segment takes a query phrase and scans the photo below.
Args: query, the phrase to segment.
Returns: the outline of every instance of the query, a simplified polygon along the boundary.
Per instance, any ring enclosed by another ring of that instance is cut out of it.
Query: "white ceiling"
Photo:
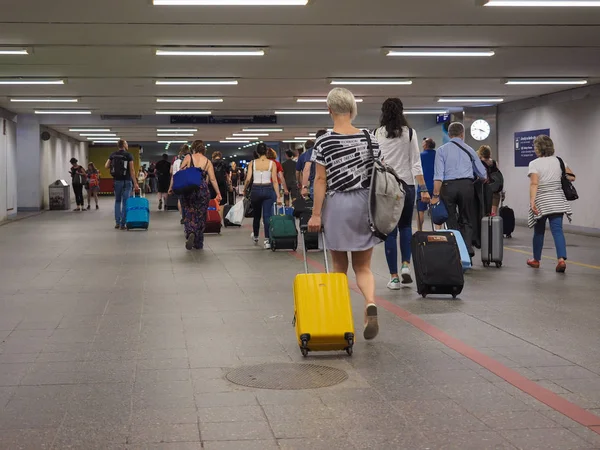
[[[78,134],[68,132],[69,125],[108,125],[122,137],[132,141],[156,141],[156,126],[168,126],[169,116],[154,117],[155,109],[210,109],[215,115],[270,114],[279,109],[324,109],[324,105],[306,104],[298,106],[295,97],[325,96],[330,88],[328,79],[363,77],[405,77],[413,79],[413,86],[355,86],[352,90],[366,101],[359,105],[359,123],[373,124],[377,119],[381,102],[390,96],[400,96],[407,107],[435,108],[439,96],[503,96],[507,101],[549,93],[561,89],[553,86],[505,86],[502,81],[509,77],[585,77],[592,83],[600,81],[600,8],[487,8],[474,5],[476,0],[375,0],[311,0],[307,7],[156,7],[148,0],[3,0],[0,6],[0,46],[22,46],[34,49],[30,56],[0,56],[0,77],[65,77],[65,86],[0,86],[0,107],[19,113],[31,113],[34,109],[75,107],[94,111],[92,117],[44,116],[43,123],[79,139]],[[390,46],[475,47],[493,48],[497,54],[491,58],[387,58],[381,48]],[[258,46],[267,49],[264,57],[159,57],[154,54],[155,47],[170,45],[217,46]],[[164,77],[238,78],[239,86],[194,87],[156,86],[153,80]],[[326,116],[280,118],[286,132],[268,137],[292,138],[329,123]],[[224,98],[221,104],[156,104],[158,97],[211,96]],[[196,137],[213,142],[242,129],[238,126],[200,126]],[[9,103],[9,97],[78,97],[79,104],[52,104]],[[101,114],[127,114],[144,116],[139,121],[100,121]]]

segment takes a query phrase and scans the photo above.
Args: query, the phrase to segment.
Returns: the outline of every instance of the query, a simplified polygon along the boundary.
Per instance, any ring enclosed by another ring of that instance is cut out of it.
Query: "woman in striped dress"
[[[546,225],[546,221],[549,221],[556,249],[558,262],[555,272],[564,273],[566,269],[567,254],[565,237],[563,230],[563,218],[565,214],[571,222],[572,209],[564,194],[561,183],[562,173],[560,158],[554,156],[555,151],[553,141],[547,135],[539,135],[534,142],[534,148],[538,158],[530,163],[528,175],[530,179],[530,207],[528,221],[529,227],[534,229],[533,244],[533,258],[527,261],[528,266],[536,269],[540,267]],[[567,175],[572,182],[576,177],[566,163],[565,164]]]

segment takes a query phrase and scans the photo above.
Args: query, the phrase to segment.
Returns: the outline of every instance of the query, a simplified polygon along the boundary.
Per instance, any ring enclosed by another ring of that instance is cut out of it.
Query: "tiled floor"
[[[153,212],[149,232],[123,232],[112,229],[111,199],[104,199],[99,212],[50,212],[0,227],[0,449],[207,449],[212,450],[329,449],[600,449],[600,435],[537,400],[383,308],[380,313],[381,335],[373,342],[358,341],[352,359],[344,354],[311,355],[310,361],[347,370],[350,378],[340,386],[306,391],[274,391],[245,388],[231,384],[224,377],[229,368],[265,362],[302,362],[292,326],[292,279],[303,267],[293,254],[267,252],[251,245],[248,229],[226,229],[221,236],[207,236],[204,252],[186,252],[177,213]],[[589,267],[571,263],[566,276],[555,275],[551,259],[537,273],[524,265],[530,238],[529,230],[519,228],[509,245],[502,270],[477,268],[470,273],[461,300],[421,299],[412,288],[392,293],[385,288],[387,277],[383,249],[378,247],[375,262],[379,296],[583,408],[600,416],[600,307],[597,287],[600,273],[600,240],[568,235],[570,258]],[[354,295],[355,317],[360,328],[361,297]],[[550,241],[545,254],[553,256]]]

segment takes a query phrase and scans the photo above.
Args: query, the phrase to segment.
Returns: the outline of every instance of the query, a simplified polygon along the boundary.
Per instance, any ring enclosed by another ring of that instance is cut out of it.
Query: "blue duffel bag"
[[[195,167],[194,164],[193,158],[190,154],[190,167],[177,171],[173,177],[173,185],[172,189],[175,194],[180,195],[188,195],[199,190],[203,180],[203,173],[200,169]]]

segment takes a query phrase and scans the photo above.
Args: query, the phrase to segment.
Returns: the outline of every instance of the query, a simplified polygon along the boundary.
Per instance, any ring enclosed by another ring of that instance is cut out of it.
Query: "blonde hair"
[[[357,115],[357,104],[353,93],[347,89],[338,87],[331,90],[328,95],[327,100],[327,104],[331,112],[336,115],[349,114],[353,121]]]
[[[268,148],[267,153],[267,155],[266,155],[269,160],[276,160],[277,158],[277,154],[273,148]]]
[[[554,143],[550,137],[546,135],[538,135],[534,141],[534,147],[536,154],[540,157],[544,157],[553,156],[555,153]]]
[[[487,145],[481,145],[477,152],[480,157],[487,160],[491,158],[491,147]]]
[[[185,156],[190,151],[190,147],[186,144],[184,144],[180,149],[179,153],[177,154],[180,156]]]

